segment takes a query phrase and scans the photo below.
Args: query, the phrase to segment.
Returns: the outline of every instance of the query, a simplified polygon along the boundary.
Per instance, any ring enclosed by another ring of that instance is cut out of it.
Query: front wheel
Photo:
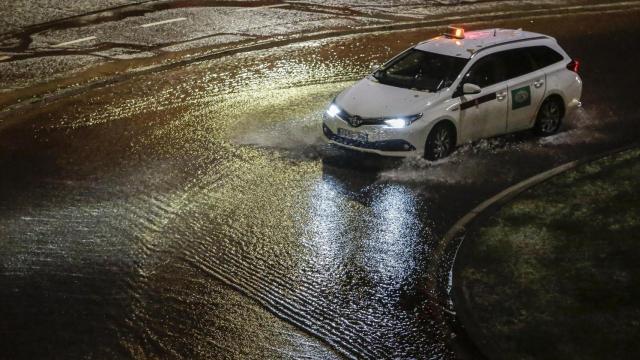
[[[440,123],[435,126],[430,132],[425,145],[424,157],[428,160],[433,161],[441,159],[449,155],[452,151],[455,145],[455,131],[450,124]]]
[[[563,116],[563,103],[558,97],[552,97],[545,100],[540,109],[537,116],[535,126],[535,130],[538,135],[544,136],[551,135],[557,132],[560,127]]]

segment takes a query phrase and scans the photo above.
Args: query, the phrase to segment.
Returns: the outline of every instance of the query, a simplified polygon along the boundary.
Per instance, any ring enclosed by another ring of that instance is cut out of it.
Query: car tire
[[[564,105],[561,99],[557,97],[550,97],[545,100],[541,106],[538,112],[534,129],[536,133],[541,136],[546,136],[554,134],[559,130],[564,116]]]
[[[456,138],[455,129],[452,125],[442,122],[434,126],[428,136],[426,141],[424,155],[425,159],[432,161],[438,160],[446,157],[452,152],[455,146]]]

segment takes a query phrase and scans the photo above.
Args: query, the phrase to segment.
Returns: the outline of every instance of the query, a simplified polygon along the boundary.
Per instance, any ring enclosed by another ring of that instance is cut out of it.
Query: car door
[[[507,73],[508,101],[507,132],[512,132],[527,129],[533,126],[539,105],[543,99],[546,91],[546,75],[544,71],[538,68],[528,50],[530,48],[520,48],[499,53],[505,65]]]
[[[493,136],[504,133],[507,128],[507,116],[508,90],[504,75],[504,67],[500,59],[494,54],[489,54],[477,60],[463,78],[461,85],[469,83],[481,86],[481,93],[461,96],[460,114],[461,141],[472,141],[476,139]]]

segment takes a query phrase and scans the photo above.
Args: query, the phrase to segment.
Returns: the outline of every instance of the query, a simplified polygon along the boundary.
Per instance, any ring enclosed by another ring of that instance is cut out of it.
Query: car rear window
[[[537,69],[543,68],[561,61],[564,57],[560,54],[554,50],[546,46],[537,46],[528,48],[528,50],[536,65]]]

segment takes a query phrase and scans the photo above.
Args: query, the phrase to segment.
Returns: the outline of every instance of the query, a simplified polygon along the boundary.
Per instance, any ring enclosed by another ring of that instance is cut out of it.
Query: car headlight
[[[421,118],[423,114],[419,114],[412,116],[395,118],[384,120],[384,124],[392,128],[403,128],[408,126],[415,121]]]
[[[395,128],[402,128],[407,126],[408,125],[406,120],[403,118],[396,118],[394,119],[389,119],[384,121],[384,123],[390,127]]]
[[[338,115],[341,111],[339,107],[337,105],[333,104],[332,103],[326,112],[330,117],[334,117]]]

